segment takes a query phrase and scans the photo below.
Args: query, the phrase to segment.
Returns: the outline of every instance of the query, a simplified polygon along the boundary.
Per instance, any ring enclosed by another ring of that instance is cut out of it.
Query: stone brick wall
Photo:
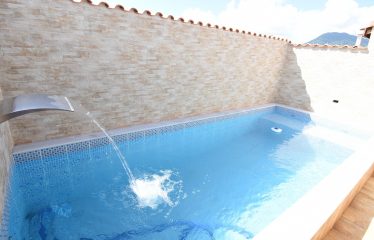
[[[5,98],[25,93],[44,93],[64,95],[83,104],[108,130],[132,125],[155,122],[221,111],[251,107],[273,102],[280,70],[283,66],[288,43],[284,41],[251,35],[247,33],[218,29],[145,14],[138,14],[117,9],[109,9],[104,6],[93,6],[87,2],[75,3],[68,0],[1,0],[0,5],[0,52],[1,56],[0,63],[1,84]],[[54,113],[36,113],[11,121],[11,130],[16,144],[80,134],[95,130],[85,120],[81,114]]]
[[[11,158],[11,151],[13,147],[13,142],[10,131],[9,124],[7,123],[4,123],[0,124],[0,224],[3,210],[6,190],[10,164]],[[0,90],[0,102],[2,98],[1,92],[1,88]]]
[[[337,118],[351,124],[367,125],[370,127],[374,121],[374,114],[373,110],[374,102],[374,52],[363,51],[359,51],[351,49],[334,49],[315,47],[308,48],[290,48],[287,57],[287,63],[282,71],[278,94],[275,100],[279,103],[311,110],[325,116],[332,118]],[[339,103],[333,103],[333,100],[339,100]]]

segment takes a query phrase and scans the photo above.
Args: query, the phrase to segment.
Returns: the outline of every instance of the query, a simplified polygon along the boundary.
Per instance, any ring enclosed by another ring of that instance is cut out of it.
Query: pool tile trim
[[[253,108],[249,108],[222,112],[179,119],[152,124],[138,125],[120,129],[110,130],[108,132],[116,142],[132,141],[147,136],[162,134],[182,129],[188,128],[212,122],[219,121],[251,113],[258,112],[272,111],[285,113],[297,119],[308,120],[323,125],[342,129],[347,128],[364,136],[363,130],[356,127],[343,123],[336,124],[336,120],[323,118],[313,113],[299,109],[279,104],[272,103]],[[39,159],[45,157],[55,156],[61,154],[71,151],[88,150],[93,147],[98,147],[108,145],[109,141],[102,132],[95,133],[63,138],[14,146],[13,151],[13,159],[16,161],[21,161]]]
[[[199,125],[217,121],[221,121],[227,119],[250,113],[268,111],[273,111],[277,105],[275,104],[267,104],[260,107],[215,113],[201,116],[180,119],[153,124],[139,125],[121,129],[109,130],[108,132],[111,137],[117,142],[132,141],[146,136],[162,134],[174,131],[181,129],[193,127]],[[109,141],[102,132],[95,133],[71,137],[62,138],[53,140],[44,141],[28,144],[18,145],[13,148],[13,159],[16,161],[20,161],[36,159],[40,158],[40,156],[52,156],[60,154],[70,150],[76,151],[89,149],[91,147],[97,147],[109,144]]]

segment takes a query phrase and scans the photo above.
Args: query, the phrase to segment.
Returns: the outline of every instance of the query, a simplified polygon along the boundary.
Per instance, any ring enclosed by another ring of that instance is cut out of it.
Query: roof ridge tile
[[[152,14],[150,10],[144,10],[142,14],[145,15],[152,16]]]
[[[163,19],[167,19],[172,20],[177,22],[188,23],[198,26],[211,28],[220,29],[224,31],[226,31],[245,34],[258,37],[276,40],[279,41],[285,41],[291,44],[291,43],[292,42],[287,39],[273,36],[272,35],[260,34],[253,32],[249,32],[251,31],[246,32],[245,30],[240,31],[239,29],[235,29],[231,27],[229,28],[225,26],[221,26],[214,24],[208,23],[204,24],[201,20],[196,22],[192,19],[188,21],[184,19],[186,18],[180,17],[177,19],[172,15],[168,15],[168,17],[165,17],[164,13],[158,12],[154,14],[149,10],[145,10],[141,13],[135,8],[130,8],[128,11],[122,4],[118,4],[113,7],[107,2],[105,1],[101,1],[95,4],[94,4],[92,0],[71,0],[72,2],[77,3],[87,3],[94,6],[103,6],[107,8],[114,9],[118,9],[123,11],[140,15],[152,16],[159,17]]]

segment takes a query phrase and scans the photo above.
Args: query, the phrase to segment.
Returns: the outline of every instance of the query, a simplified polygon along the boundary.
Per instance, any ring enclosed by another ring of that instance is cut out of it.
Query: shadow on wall
[[[283,67],[280,73],[280,78],[278,82],[278,86],[275,88],[279,90],[274,95],[274,99],[276,103],[282,104],[293,107],[302,109],[304,110],[313,111],[311,104],[311,100],[306,88],[305,80],[303,79],[301,69],[298,63],[297,58],[292,46],[288,46],[287,53],[284,62]]]

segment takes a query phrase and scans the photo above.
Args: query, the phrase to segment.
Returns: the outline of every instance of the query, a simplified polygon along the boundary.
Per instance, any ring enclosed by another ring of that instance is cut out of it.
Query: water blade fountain
[[[125,172],[129,178],[130,186],[131,190],[136,196],[139,202],[139,207],[149,207],[153,209],[157,207],[161,202],[165,202],[169,206],[173,205],[172,201],[169,199],[168,194],[175,189],[173,184],[171,188],[163,186],[167,183],[170,183],[171,171],[166,171],[162,172],[162,175],[156,175],[146,176],[143,178],[136,179],[133,174],[123,154],[114,140],[108,133],[104,127],[94,118],[92,114],[83,107],[81,103],[73,104],[67,97],[62,96],[39,94],[27,94],[5,99],[0,102],[0,124],[11,119],[30,113],[51,110],[74,112],[80,113],[85,115],[96,125],[109,141],[120,161]],[[149,191],[152,187],[152,192],[150,195]]]
[[[22,95],[11,98],[5,99],[0,102],[0,123],[4,122],[13,118],[21,116],[25,114],[42,111],[50,110],[54,110],[74,112],[74,108],[68,98],[64,96],[49,95],[41,94],[25,94],[27,95]]]

